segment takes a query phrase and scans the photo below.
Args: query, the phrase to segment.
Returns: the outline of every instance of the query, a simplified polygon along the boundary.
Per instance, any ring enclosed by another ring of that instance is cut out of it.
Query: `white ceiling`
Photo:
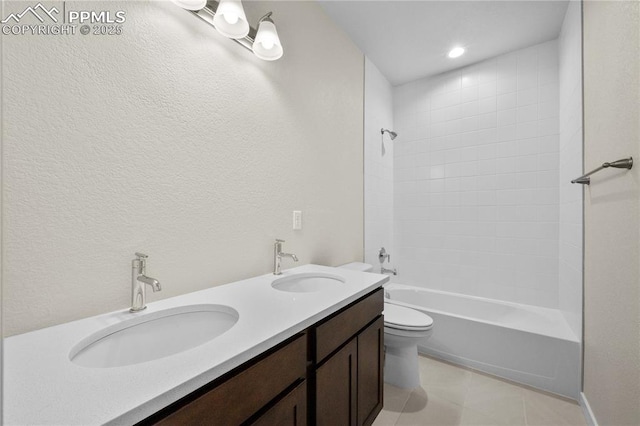
[[[568,2],[567,0],[539,1],[402,1],[395,0],[379,1],[333,1],[321,0],[320,4],[334,21],[345,30],[368,58],[374,63],[394,86],[423,77],[437,74],[470,64],[501,54],[557,38],[559,34]],[[456,59],[447,58],[447,52],[457,44],[466,47],[466,54]]]

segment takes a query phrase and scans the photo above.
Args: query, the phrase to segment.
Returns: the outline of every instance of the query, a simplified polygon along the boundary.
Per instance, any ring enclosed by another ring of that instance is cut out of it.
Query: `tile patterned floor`
[[[422,388],[406,390],[385,384],[384,393],[384,408],[372,426],[430,425],[445,426],[453,425],[520,426],[587,426],[580,407],[575,403],[470,370],[459,367],[421,355],[420,362]]]

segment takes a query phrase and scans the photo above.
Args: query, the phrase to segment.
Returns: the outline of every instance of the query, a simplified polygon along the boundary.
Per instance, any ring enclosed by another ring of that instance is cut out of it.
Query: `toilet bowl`
[[[417,345],[420,340],[427,338],[431,335],[433,327],[433,320],[428,315],[413,309],[384,302],[384,334],[385,354],[384,377],[385,382],[401,388],[416,388],[420,386],[420,378]]]
[[[417,345],[420,340],[427,338],[431,335],[433,328],[433,319],[420,311],[385,301],[384,306],[384,343],[385,347],[384,382],[403,388],[416,388],[420,386],[420,373],[419,369]],[[373,267],[369,264],[354,262],[340,267],[367,272],[373,272]]]

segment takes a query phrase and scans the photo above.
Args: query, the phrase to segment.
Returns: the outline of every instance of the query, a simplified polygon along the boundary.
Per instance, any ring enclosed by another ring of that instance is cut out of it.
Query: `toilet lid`
[[[417,310],[389,303],[384,303],[384,320],[385,326],[393,328],[402,329],[424,330],[430,328],[433,324],[433,319],[429,316]]]

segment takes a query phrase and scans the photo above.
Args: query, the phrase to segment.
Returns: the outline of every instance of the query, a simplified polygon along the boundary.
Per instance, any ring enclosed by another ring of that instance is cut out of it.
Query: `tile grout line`
[[[405,411],[404,411],[413,391],[408,395],[408,396],[403,405],[397,418],[394,423],[394,426],[397,426],[399,421],[400,421],[400,418]]]

